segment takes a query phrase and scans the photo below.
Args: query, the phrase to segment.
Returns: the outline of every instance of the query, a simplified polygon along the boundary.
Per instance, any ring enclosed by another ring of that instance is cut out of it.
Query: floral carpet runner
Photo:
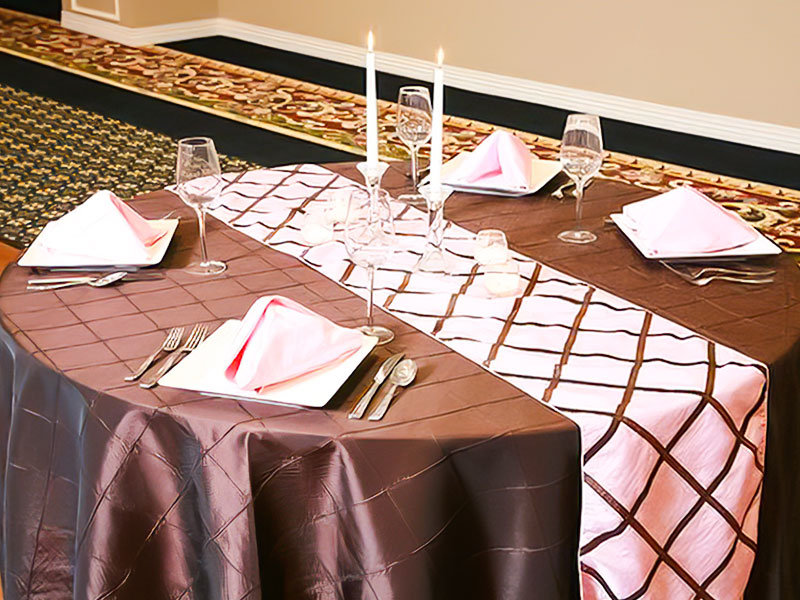
[[[399,248],[388,264],[375,273],[376,301],[389,312],[572,418],[580,427],[585,457],[580,561],[584,599],[640,598],[741,598],[754,560],[766,430],[766,367],[733,350],[714,343],[626,301],[515,253],[524,281],[515,297],[493,298],[485,290],[472,258],[473,234],[451,223],[444,242],[454,261],[454,275],[428,275],[411,271],[424,243],[426,216],[417,210],[395,202]],[[366,294],[367,271],[350,262],[341,238],[316,247],[305,244],[301,232],[306,208],[355,183],[320,166],[304,165],[227,176],[228,184],[211,214],[251,237],[295,257],[364,298]]]
[[[99,189],[108,189],[125,198],[160,189],[174,182],[177,142],[170,137],[0,84],[0,192],[0,239],[19,245],[28,245],[49,221],[60,217],[74,208]],[[220,157],[223,169],[240,170],[257,167],[252,163],[224,155]]]
[[[365,145],[364,98],[355,94],[205,58],[158,46],[132,47],[66,29],[54,21],[0,8],[0,51],[137,92],[287,135],[363,155]],[[789,251],[800,252],[800,191],[750,182],[614,152],[609,152],[600,176],[659,192],[678,185],[690,184],[735,211]],[[494,125],[457,117],[445,117],[444,146],[445,158],[470,150],[496,129]],[[380,153],[388,159],[407,158],[407,151],[395,132],[395,104],[381,101],[379,105]],[[514,131],[533,152],[543,159],[557,158],[559,141],[523,131]]]

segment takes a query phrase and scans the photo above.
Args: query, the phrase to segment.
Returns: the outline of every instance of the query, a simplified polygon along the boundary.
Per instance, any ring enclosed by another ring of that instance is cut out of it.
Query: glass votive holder
[[[322,244],[334,240],[334,232],[333,223],[329,220],[328,207],[323,204],[315,205],[311,204],[304,209],[304,220],[301,229],[301,234],[304,240],[312,246]]]
[[[512,296],[518,293],[520,286],[519,266],[517,262],[512,260],[501,263],[497,263],[485,265],[483,271],[483,285],[492,296]]]
[[[327,199],[325,208],[328,220],[333,225],[343,225],[347,218],[350,197],[352,193],[352,188],[343,188],[334,191]]]
[[[475,260],[481,265],[487,265],[503,263],[507,262],[509,257],[508,246],[506,237],[503,231],[496,229],[487,229],[479,231],[476,237],[474,255]]]

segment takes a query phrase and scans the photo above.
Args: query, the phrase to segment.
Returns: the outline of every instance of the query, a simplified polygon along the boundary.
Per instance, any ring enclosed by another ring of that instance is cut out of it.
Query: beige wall
[[[800,1],[796,0],[567,0],[394,0],[305,0],[301,2],[262,2],[251,0],[220,0],[221,16],[278,29],[353,44],[362,44],[369,26],[376,30],[379,50],[430,60],[439,44],[444,46],[448,64],[538,81],[719,114],[800,127],[800,34]]]
[[[199,19],[210,18],[218,16],[218,0],[120,0],[121,21],[125,26],[139,27]]]
[[[72,7],[75,3],[80,8],[95,10],[107,13],[113,14],[115,10],[115,0],[62,0],[62,7],[68,10],[72,10]]]
[[[444,46],[447,64],[678,107],[800,128],[800,73],[796,66],[800,57],[800,0],[555,0],[307,0],[282,2],[258,0],[120,0],[122,25],[139,26],[218,16],[248,23],[361,46],[370,27],[376,32],[378,50],[432,61],[437,46]],[[109,0],[78,0],[83,3],[105,4]]]

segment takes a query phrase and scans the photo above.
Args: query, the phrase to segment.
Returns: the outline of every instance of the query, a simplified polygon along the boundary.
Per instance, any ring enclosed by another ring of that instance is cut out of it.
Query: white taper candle
[[[366,101],[367,139],[366,143],[367,155],[367,164],[370,169],[376,168],[379,160],[378,155],[378,118],[376,88],[375,56],[374,49],[374,37],[371,30],[368,36],[368,49],[366,57]]]
[[[430,175],[431,195],[440,194],[441,186],[442,149],[443,137],[443,69],[442,67],[444,55],[443,49],[440,47],[437,57],[437,66],[434,71],[433,104],[432,129],[430,161]]]

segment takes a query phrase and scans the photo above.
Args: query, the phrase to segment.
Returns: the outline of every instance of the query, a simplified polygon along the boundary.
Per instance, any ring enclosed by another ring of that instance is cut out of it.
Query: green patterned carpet
[[[176,147],[176,139],[0,84],[0,238],[18,246],[28,245],[47,222],[61,216],[82,202],[98,189],[109,189],[124,199],[173,184]],[[235,158],[220,155],[222,170],[233,171],[254,168],[254,164]]]

